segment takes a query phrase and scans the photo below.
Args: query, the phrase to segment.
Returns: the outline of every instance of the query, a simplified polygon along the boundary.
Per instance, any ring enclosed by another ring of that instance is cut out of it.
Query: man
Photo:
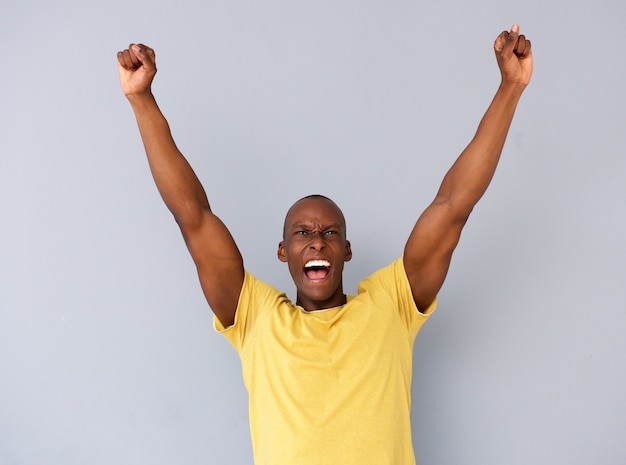
[[[213,213],[199,180],[173,141],[167,124],[150,90],[156,70],[154,51],[143,45],[132,44],[118,55],[121,86],[135,113],[153,176],[161,195],[179,225],[198,272],[203,292],[215,316],[215,324],[241,356],[244,380],[249,393],[251,428],[256,465],[313,464],[405,465],[415,463],[410,432],[410,394],[412,346],[416,334],[433,309],[463,227],[472,210],[485,191],[495,171],[519,99],[533,74],[531,44],[515,26],[497,36],[494,47],[502,81],[473,138],[447,173],[434,200],[418,219],[406,244],[403,257],[361,282],[357,297],[343,294],[342,271],[351,254],[343,213],[332,200],[317,194],[297,201],[286,214],[283,238],[278,247],[278,258],[287,264],[297,290],[296,304],[280,292],[245,272],[242,257],[228,229]]]

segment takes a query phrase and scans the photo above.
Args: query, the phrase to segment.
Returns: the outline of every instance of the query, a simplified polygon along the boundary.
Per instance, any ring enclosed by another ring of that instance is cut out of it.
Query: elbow
[[[174,219],[183,233],[186,231],[192,231],[200,227],[203,221],[203,217],[205,216],[206,210],[194,204],[187,204],[174,209],[170,209]],[[209,214],[210,210],[208,210]]]
[[[439,206],[441,210],[446,212],[446,216],[453,222],[458,223],[465,224],[469,218],[475,205],[475,202],[470,202],[465,199],[452,196],[444,196],[438,195],[433,202],[433,204]]]

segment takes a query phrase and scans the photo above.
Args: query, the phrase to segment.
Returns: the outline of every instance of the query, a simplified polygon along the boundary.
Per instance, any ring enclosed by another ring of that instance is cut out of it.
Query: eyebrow
[[[312,229],[312,227],[310,223],[309,224],[305,223],[295,223],[289,228],[290,230],[299,229]],[[333,229],[334,228],[341,229],[341,224],[339,223],[333,223],[323,227],[323,230]]]

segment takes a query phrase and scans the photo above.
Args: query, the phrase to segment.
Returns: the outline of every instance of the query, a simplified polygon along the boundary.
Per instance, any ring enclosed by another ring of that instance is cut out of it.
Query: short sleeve
[[[403,259],[399,258],[389,265],[379,270],[361,282],[359,286],[359,293],[366,292],[377,294],[382,292],[399,313],[400,318],[403,320],[407,328],[416,334],[420,327],[425,322],[435,309],[437,304],[437,299],[435,298],[428,308],[421,312],[417,307],[414,301],[410,285],[404,266]]]
[[[240,352],[249,336],[257,325],[258,321],[264,314],[277,306],[281,300],[286,300],[285,294],[277,290],[268,284],[259,280],[253,275],[246,271],[244,276],[244,280],[240,294],[233,324],[227,327],[223,326],[217,317],[213,317],[213,325],[215,330],[223,335],[230,344],[239,352]]]

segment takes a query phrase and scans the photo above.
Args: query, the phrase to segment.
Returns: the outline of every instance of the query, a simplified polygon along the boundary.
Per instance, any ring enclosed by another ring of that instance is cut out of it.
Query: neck
[[[347,298],[342,289],[339,289],[337,293],[330,298],[326,300],[318,301],[298,294],[296,304],[300,306],[305,310],[309,312],[328,309],[338,307],[346,304]]]

